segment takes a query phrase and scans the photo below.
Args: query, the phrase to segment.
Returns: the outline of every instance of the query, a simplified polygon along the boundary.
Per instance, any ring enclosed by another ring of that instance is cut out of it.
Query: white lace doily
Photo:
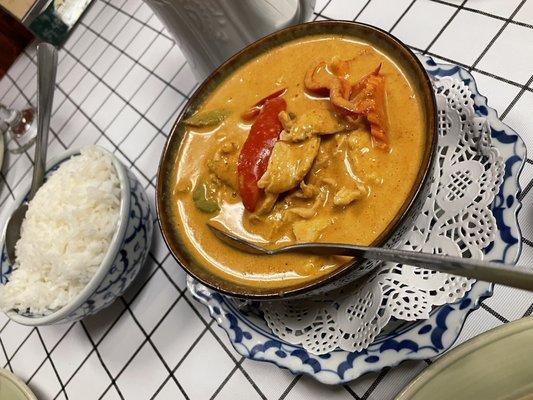
[[[443,78],[433,81],[437,102],[439,126],[438,155],[430,194],[420,215],[411,230],[402,238],[402,247],[408,249],[482,259],[484,249],[494,238],[496,223],[490,207],[502,181],[503,163],[497,149],[491,146],[490,128],[485,119],[475,115],[470,90],[461,81],[451,78]],[[290,343],[300,345],[313,354],[323,354],[337,348],[349,351],[359,351],[366,348],[392,318],[409,321],[428,318],[432,307],[457,301],[471,288],[472,281],[465,278],[394,263],[384,263],[376,271],[361,279],[358,286],[348,288],[307,300],[292,300],[261,303],[261,309],[268,325],[277,336]]]

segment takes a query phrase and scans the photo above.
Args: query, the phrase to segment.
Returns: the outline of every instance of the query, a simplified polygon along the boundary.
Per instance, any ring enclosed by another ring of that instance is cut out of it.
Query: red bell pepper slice
[[[385,84],[383,75],[380,74],[381,64],[373,71],[352,84],[345,77],[349,70],[349,63],[356,59],[340,61],[330,67],[336,74],[328,72],[328,65],[322,61],[314,68],[307,71],[304,80],[304,84],[307,89],[321,95],[329,94],[331,103],[339,113],[346,116],[365,117],[370,124],[372,137],[377,141],[378,146],[384,149],[388,149],[388,120],[386,108]]]
[[[245,122],[249,122],[253,120],[258,116],[266,101],[279,97],[280,97],[285,93],[287,89],[283,88],[267,96],[260,100],[249,109],[242,114],[241,117]]]
[[[284,99],[280,97],[276,97],[271,99],[266,100],[256,120],[252,125],[248,136],[242,147],[239,157],[237,170],[238,174],[239,192],[246,210],[253,212],[258,202],[263,195],[263,191],[258,188],[257,183],[265,172],[268,166],[268,162],[273,148],[283,128],[278,116],[279,113],[286,110],[287,105]]]

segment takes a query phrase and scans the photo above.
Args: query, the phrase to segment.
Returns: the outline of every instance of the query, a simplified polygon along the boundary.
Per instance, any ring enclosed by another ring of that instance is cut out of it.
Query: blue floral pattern
[[[235,303],[189,278],[189,287],[195,298],[207,306],[212,316],[227,333],[235,349],[244,356],[255,360],[268,361],[293,372],[307,374],[324,383],[337,384],[352,380],[366,373],[397,365],[404,360],[430,358],[438,355],[450,348],[459,335],[467,315],[478,307],[483,300],[492,295],[493,285],[485,282],[476,282],[464,298],[457,302],[434,308],[429,319],[413,322],[393,321],[366,350],[359,352],[336,351],[320,356],[310,354],[302,348],[282,341],[270,332],[259,311],[253,304],[247,308],[237,308]],[[518,134],[499,120],[496,111],[487,105],[487,99],[478,93],[474,79],[470,73],[455,65],[437,64],[429,57],[419,55],[420,59],[430,76],[437,77],[449,76],[462,80],[473,94],[474,108],[478,115],[486,117],[490,125],[493,144],[498,148],[505,163],[504,180],[496,197],[492,209],[497,222],[498,236],[484,251],[487,260],[515,263],[521,251],[521,235],[517,220],[517,214],[521,206],[518,196],[520,192],[518,178],[526,158],[526,146]]]
[[[125,291],[137,275],[145,261],[150,247],[153,229],[153,220],[147,196],[143,188],[133,173],[127,170],[127,179],[129,183],[129,208],[127,214],[126,229],[118,245],[118,251],[108,271],[92,294],[77,308],[63,318],[54,321],[53,324],[57,324],[76,321],[95,313],[108,306]],[[8,260],[4,243],[2,243],[0,262],[0,283],[5,284],[9,279],[12,267]],[[57,162],[48,170],[48,174],[58,168],[60,164],[69,158],[66,158]],[[29,318],[32,314],[23,314]]]

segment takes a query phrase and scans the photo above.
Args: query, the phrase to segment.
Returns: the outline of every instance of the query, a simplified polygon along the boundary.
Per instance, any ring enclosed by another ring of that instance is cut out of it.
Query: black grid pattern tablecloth
[[[339,399],[390,399],[431,361],[406,362],[399,367],[368,375],[343,386],[327,387],[267,364],[247,360],[235,352],[224,333],[216,325],[203,307],[194,301],[185,289],[185,276],[169,254],[157,228],[148,261],[137,284],[104,312],[72,325],[33,328],[19,325],[0,315],[0,364],[16,373],[34,390],[40,399],[303,399],[318,398]],[[59,55],[58,81],[51,124],[49,157],[68,149],[96,143],[114,152],[141,180],[153,203],[157,163],[166,137],[175,118],[197,84],[183,55],[158,20],[141,0],[96,0],[75,29]],[[472,72],[482,93],[504,122],[520,133],[533,155],[533,0],[318,0],[314,19],[349,19],[373,24],[391,32],[417,51],[433,56],[436,60],[460,65]],[[497,286],[494,295],[469,317],[459,338],[459,343],[498,325],[533,314],[533,295],[518,290]],[[0,102],[16,109],[35,103],[36,87],[35,47],[31,46],[18,60],[0,84]],[[0,176],[0,226],[4,225],[8,207],[30,178],[31,154],[7,155]],[[520,179],[523,208],[519,217],[523,237],[522,265],[533,265],[533,195],[529,194],[533,186],[533,160],[529,158]]]

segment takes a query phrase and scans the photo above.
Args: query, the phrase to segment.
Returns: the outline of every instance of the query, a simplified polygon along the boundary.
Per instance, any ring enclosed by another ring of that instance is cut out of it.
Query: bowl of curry
[[[404,45],[390,34],[368,25],[349,22],[325,21],[298,25],[274,33],[252,44],[232,57],[209,76],[195,92],[178,118],[167,140],[159,165],[157,189],[157,211],[163,236],[172,254],[188,273],[206,285],[230,296],[267,299],[307,295],[335,288],[355,280],[368,261],[340,257],[291,254],[264,256],[243,253],[218,240],[208,228],[211,224],[266,247],[318,241],[393,247],[419,213],[429,190],[437,136],[437,112],[431,82],[417,57]]]

